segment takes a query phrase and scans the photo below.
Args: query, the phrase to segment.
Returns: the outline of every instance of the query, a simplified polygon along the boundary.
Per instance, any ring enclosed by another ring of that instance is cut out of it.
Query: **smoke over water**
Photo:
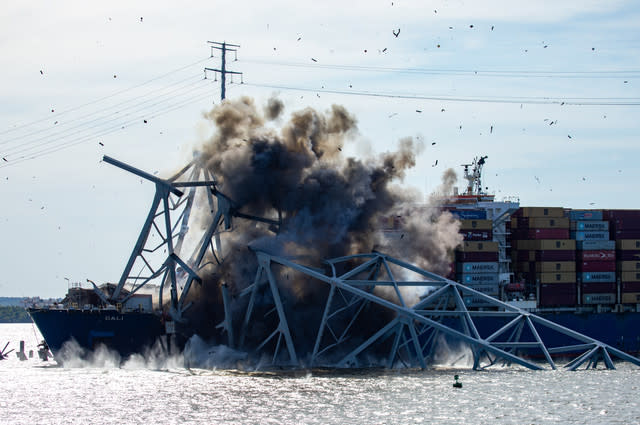
[[[416,159],[423,149],[422,143],[412,138],[405,138],[399,141],[395,150],[382,153],[376,158],[365,160],[345,156],[343,147],[358,137],[357,120],[344,107],[335,105],[323,112],[308,108],[293,113],[285,120],[284,104],[273,98],[262,108],[257,107],[252,99],[246,97],[231,101],[225,101],[204,116],[216,126],[215,134],[199,148],[199,161],[217,178],[219,190],[232,199],[238,212],[283,221],[276,234],[268,224],[236,218],[223,246],[224,263],[205,270],[204,283],[192,290],[189,296],[194,305],[187,312],[189,321],[195,324],[196,332],[206,338],[213,336],[213,327],[223,319],[219,288],[222,283],[227,283],[233,296],[253,282],[258,264],[255,256],[248,247],[283,256],[295,256],[300,262],[321,268],[323,259],[378,250],[437,273],[447,274],[453,250],[460,242],[458,223],[450,214],[440,210],[434,197],[426,207],[418,195],[399,186],[408,170],[416,165]],[[313,342],[326,297],[327,287],[287,270],[280,270],[276,267],[274,271],[281,286],[281,296],[286,302],[290,326],[293,334],[306,335]],[[390,238],[381,230],[390,217],[402,217],[402,230]],[[455,173],[448,169],[443,179],[443,194],[455,181]],[[240,312],[243,306],[237,305],[234,317],[235,324],[241,322]],[[251,331],[260,339],[260,324],[254,324]],[[303,329],[305,325],[314,329]]]

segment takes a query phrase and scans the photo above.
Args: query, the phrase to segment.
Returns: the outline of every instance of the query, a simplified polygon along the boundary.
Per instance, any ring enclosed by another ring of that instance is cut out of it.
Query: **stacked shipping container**
[[[499,297],[498,260],[498,243],[492,241],[493,237],[492,228],[493,224],[491,220],[486,219],[486,212],[482,210],[458,210],[454,212],[461,220],[460,232],[465,242],[456,250],[455,280],[483,293],[495,297]],[[465,304],[469,306],[481,306],[486,304],[482,300],[471,297],[464,297]]]
[[[571,229],[571,237],[576,240],[577,248],[577,257],[576,264],[577,268],[580,294],[580,303],[585,305],[606,304],[615,304],[617,300],[617,288],[615,276],[615,242],[609,240],[609,221],[603,221],[602,211],[588,210],[570,210],[569,214]]]
[[[620,286],[620,302],[623,304],[640,304],[640,210],[603,210],[604,219],[608,220],[611,238],[615,240],[615,246],[618,263],[617,261],[616,273]]]
[[[575,261],[575,240],[569,239],[569,219],[564,216],[564,209],[560,207],[545,208],[541,207],[525,207],[519,209],[513,216],[511,221],[512,237],[515,249],[512,253],[516,278],[525,280],[526,293],[537,293],[538,305],[543,307],[554,306],[568,306],[575,305],[577,299]]]

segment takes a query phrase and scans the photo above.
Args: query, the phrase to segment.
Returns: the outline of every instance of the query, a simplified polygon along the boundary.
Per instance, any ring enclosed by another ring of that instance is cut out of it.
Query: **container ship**
[[[496,200],[494,195],[483,192],[482,172],[487,156],[480,156],[464,166],[465,189],[448,195],[441,208],[459,219],[462,242],[455,251],[447,278],[627,352],[640,354],[640,210],[582,210],[559,207],[521,207],[517,199]],[[207,266],[224,264],[222,245],[224,233],[232,231],[234,219],[250,220],[276,229],[282,221],[252,216],[239,211],[230,199],[218,190],[213,177],[196,168],[195,162],[168,180],[163,180],[106,156],[104,161],[156,183],[156,196],[142,231],[119,282],[90,288],[72,287],[64,300],[57,305],[33,307],[28,311],[55,356],[67,341],[74,340],[82,347],[91,350],[102,344],[124,355],[143,352],[157,341],[173,341],[179,348],[197,329],[187,326],[190,303],[188,295],[191,287],[202,283],[202,272]],[[200,201],[212,207],[209,223],[197,225],[204,232],[199,242],[189,244],[185,235],[194,225],[192,211]],[[221,323],[207,323],[208,329],[216,329],[232,338],[227,312],[230,300],[226,285],[221,285],[217,298],[225,307],[218,319]],[[403,233],[401,215],[382,220],[381,228],[388,236]],[[469,309],[488,310],[495,308],[480,297],[464,296],[464,302]],[[495,318],[488,316],[478,318],[477,326],[496,330]],[[156,299],[142,293],[141,288],[157,282]],[[165,254],[155,264],[149,257],[160,252],[164,246]],[[549,339],[563,337],[556,334],[540,335]],[[170,202],[173,195],[181,200]],[[159,235],[160,243],[151,240]],[[190,174],[186,182],[179,179]]]

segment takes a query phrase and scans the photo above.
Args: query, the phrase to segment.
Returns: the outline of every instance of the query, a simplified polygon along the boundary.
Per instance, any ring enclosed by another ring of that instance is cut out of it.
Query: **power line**
[[[241,62],[252,63],[262,65],[308,68],[313,69],[326,69],[346,71],[396,73],[435,75],[451,75],[493,77],[534,78],[599,78],[618,79],[625,76],[632,77],[636,77],[640,76],[640,70],[613,70],[591,71],[568,71],[510,70],[472,69],[444,68],[445,69],[429,68],[407,68],[354,65],[331,64],[292,62],[284,62],[255,59],[242,59]]]
[[[15,165],[69,148],[88,141],[111,134],[133,125],[139,125],[142,123],[138,117],[122,123],[119,123],[95,133],[78,137],[71,140],[67,140],[63,143],[52,146],[45,147],[41,145],[42,149],[26,154],[14,160],[0,164],[0,168],[8,167]],[[161,116],[182,108],[187,105],[199,102],[217,93],[217,88],[212,91],[192,97],[181,102],[156,111],[148,117],[151,119]]]
[[[405,99],[462,102],[494,103],[529,104],[547,104],[570,105],[599,106],[640,106],[640,98],[563,98],[541,97],[479,97],[443,96],[411,94],[384,93],[368,91],[353,91],[309,88],[277,85],[269,84],[245,83],[245,85],[272,89],[334,94],[360,96]]]
[[[0,131],[0,135],[15,131],[25,127],[55,118],[70,112],[75,111],[84,107],[101,102],[126,92],[131,91],[144,86],[152,82],[168,76],[210,59],[211,58],[205,58],[165,73],[141,83],[128,88],[117,91],[111,94],[95,100],[62,111],[52,116],[45,117],[20,125],[15,126],[6,130]]]

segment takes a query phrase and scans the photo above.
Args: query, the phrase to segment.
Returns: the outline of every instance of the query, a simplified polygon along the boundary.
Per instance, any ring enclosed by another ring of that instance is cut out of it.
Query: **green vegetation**
[[[23,307],[13,306],[0,306],[0,323],[30,323],[31,319],[27,312]]]

